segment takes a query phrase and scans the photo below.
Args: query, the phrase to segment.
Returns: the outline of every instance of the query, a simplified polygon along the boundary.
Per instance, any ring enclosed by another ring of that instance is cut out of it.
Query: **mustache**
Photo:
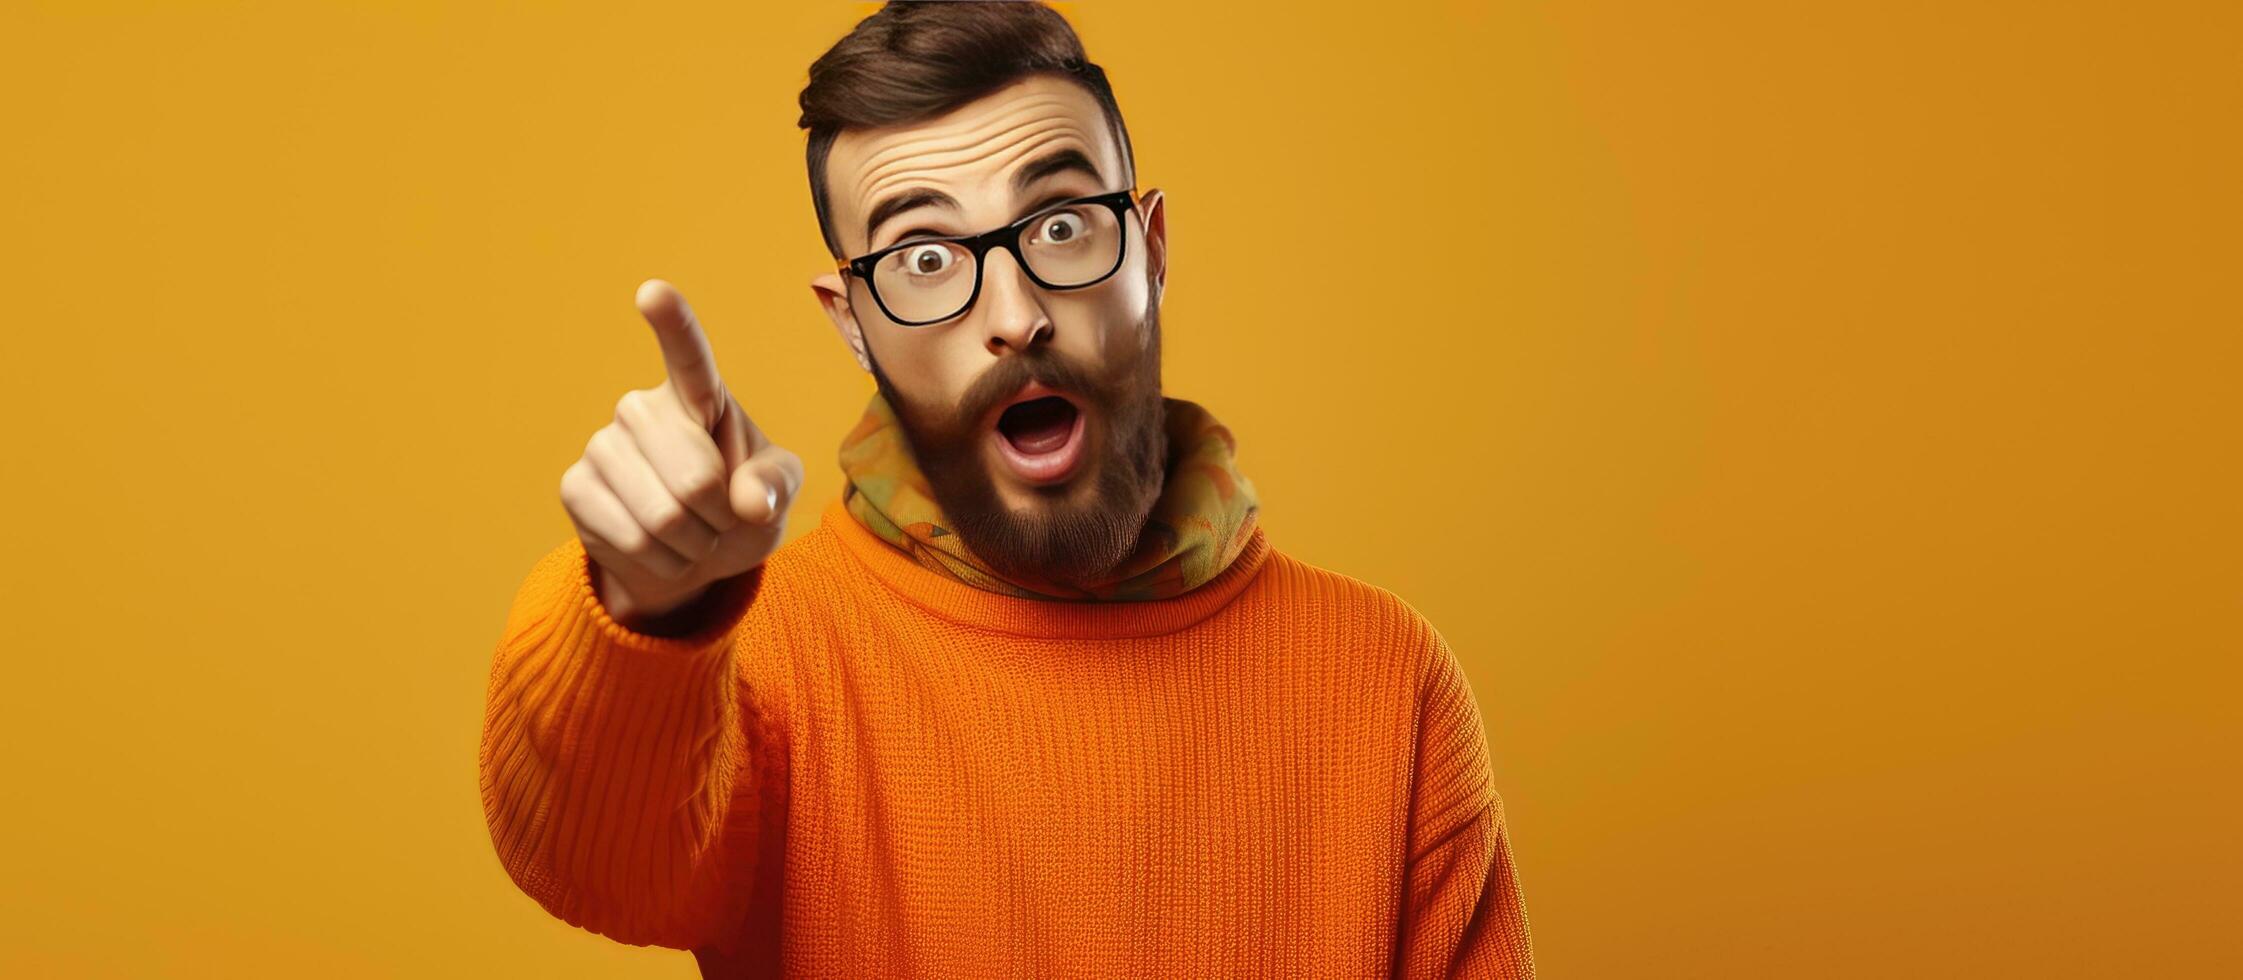
[[[1102,391],[1091,374],[1048,347],[1035,352],[1001,359],[972,384],[961,401],[957,421],[961,430],[975,426],[993,410],[1008,400],[1031,380],[1074,397],[1086,407],[1104,407]]]

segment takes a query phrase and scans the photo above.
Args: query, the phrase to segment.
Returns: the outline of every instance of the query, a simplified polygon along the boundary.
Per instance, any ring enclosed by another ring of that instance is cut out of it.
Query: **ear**
[[[1165,286],[1166,258],[1164,193],[1159,188],[1150,188],[1140,195],[1140,215],[1153,282],[1152,304],[1157,309]]]
[[[829,272],[816,277],[809,284],[821,307],[833,322],[838,335],[851,352],[860,369],[870,373],[870,362],[865,352],[865,340],[850,304],[846,282],[838,272]]]

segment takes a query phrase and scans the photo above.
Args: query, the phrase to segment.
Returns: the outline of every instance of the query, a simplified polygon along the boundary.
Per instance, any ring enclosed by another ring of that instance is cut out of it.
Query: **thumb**
[[[800,460],[784,448],[773,446],[744,462],[733,470],[728,486],[730,503],[736,515],[744,522],[759,524],[773,524],[788,508],[800,483]]]
[[[721,463],[727,473],[737,474],[738,470],[760,451],[772,444],[740,407],[728,390],[720,392],[716,405],[717,419],[715,426],[709,433],[719,453]]]

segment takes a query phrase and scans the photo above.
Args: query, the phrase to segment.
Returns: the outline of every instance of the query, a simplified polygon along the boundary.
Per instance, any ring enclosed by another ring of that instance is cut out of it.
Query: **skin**
[[[1088,581],[1130,556],[1167,470],[1159,378],[1159,305],[1165,278],[1164,194],[1147,188],[1125,226],[1126,251],[1121,269],[1095,286],[1049,291],[1031,281],[1008,251],[987,253],[980,296],[964,314],[931,326],[908,328],[887,317],[858,278],[830,271],[811,280],[812,292],[856,363],[871,374],[896,409],[909,444],[945,513],[969,547],[1001,572],[1060,582]],[[1100,107],[1087,90],[1063,77],[1032,75],[938,117],[906,125],[840,132],[829,158],[827,176],[832,226],[847,256],[862,255],[913,236],[917,228],[941,235],[977,233],[1011,223],[1053,196],[1080,196],[1121,189],[1134,182]],[[1039,486],[1019,478],[988,438],[997,412],[1032,377],[1072,397],[1085,416],[1084,458],[1067,480]],[[959,209],[930,205],[900,213],[867,236],[865,217],[883,199],[917,187],[942,191],[962,205]],[[1012,178],[1023,166],[1064,148],[1076,149],[1096,165],[1097,177],[1073,170],[1046,176],[1015,195]]]
[[[602,605],[619,624],[647,633],[682,636],[706,626],[706,609],[688,608],[713,582],[737,577],[760,565],[779,545],[788,508],[802,484],[801,458],[764,436],[720,378],[707,337],[685,301],[669,283],[655,278],[641,285],[636,300],[660,347],[668,378],[655,388],[629,390],[618,400],[614,420],[591,435],[582,456],[563,473],[559,496],[591,561],[591,584]]]

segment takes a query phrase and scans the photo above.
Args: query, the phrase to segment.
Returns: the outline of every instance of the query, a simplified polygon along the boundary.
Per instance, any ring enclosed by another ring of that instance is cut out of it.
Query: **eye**
[[[902,270],[910,275],[922,277],[939,275],[949,270],[957,260],[955,253],[943,243],[929,243],[905,248],[896,253]]]
[[[1032,244],[1067,245],[1076,243],[1088,230],[1087,223],[1081,215],[1072,210],[1063,210],[1039,218]]]

